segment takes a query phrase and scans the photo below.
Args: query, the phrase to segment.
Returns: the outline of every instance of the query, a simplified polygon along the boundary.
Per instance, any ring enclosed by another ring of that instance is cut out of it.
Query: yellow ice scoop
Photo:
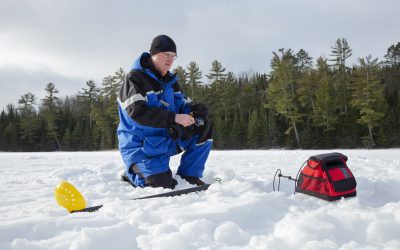
[[[79,212],[90,212],[97,211],[100,207],[101,209],[102,205],[93,207],[86,208],[86,202],[83,196],[72,184],[64,180],[59,183],[55,189],[54,194],[56,200],[59,205],[67,209],[70,213]]]

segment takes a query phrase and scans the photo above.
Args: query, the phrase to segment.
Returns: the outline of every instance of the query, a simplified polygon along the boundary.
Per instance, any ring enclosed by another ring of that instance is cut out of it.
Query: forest
[[[214,149],[267,149],[276,148],[299,149],[362,148],[387,148],[400,146],[400,42],[389,46],[382,60],[369,55],[357,59],[357,64],[349,65],[348,60],[352,55],[352,49],[345,38],[338,38],[328,51],[329,58],[318,57],[314,59],[305,50],[279,49],[272,54],[269,71],[236,75],[228,70],[217,60],[212,61],[210,69],[205,75],[194,60],[185,66],[178,66],[173,70],[178,74],[182,91],[195,103],[200,102],[208,105],[214,129]],[[63,96],[57,89],[57,83],[49,82],[44,84],[45,97],[39,100],[30,92],[22,93],[17,105],[10,104],[3,108],[0,115],[0,151],[55,151],[100,150],[116,149],[118,145],[116,130],[119,122],[117,102],[118,91],[127,73],[119,67],[114,74],[104,77],[101,84],[89,79],[75,95]]]

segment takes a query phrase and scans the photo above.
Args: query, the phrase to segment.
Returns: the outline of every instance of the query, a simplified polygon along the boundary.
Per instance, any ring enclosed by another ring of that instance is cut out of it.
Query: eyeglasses
[[[175,60],[177,59],[177,55],[171,54],[167,52],[163,52],[163,54],[166,59],[170,59]]]

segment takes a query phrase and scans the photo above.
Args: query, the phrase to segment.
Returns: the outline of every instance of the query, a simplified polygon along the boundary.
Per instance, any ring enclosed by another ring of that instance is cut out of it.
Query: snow
[[[304,150],[288,151],[284,150],[246,151],[212,151],[205,171],[204,180],[214,184],[205,192],[174,197],[143,200],[129,200],[133,198],[164,192],[161,188],[134,189],[130,185],[120,181],[119,177],[123,164],[117,151],[93,152],[19,153],[0,153],[0,249],[212,249],[340,249],[344,250],[363,249],[400,249],[400,149],[384,150]],[[281,192],[272,192],[272,182],[276,169],[281,169],[283,174],[295,177],[300,166],[309,156],[328,152],[341,152],[349,157],[348,164],[357,180],[358,197],[329,202],[301,194],[293,195],[293,182],[281,179]],[[98,212],[70,214],[55,202],[53,191],[60,180],[67,180],[82,192],[89,206],[105,204]],[[179,157],[172,157],[171,166],[174,173],[179,162]],[[178,177],[178,189],[191,186]],[[222,179],[221,185],[213,180],[216,176]]]

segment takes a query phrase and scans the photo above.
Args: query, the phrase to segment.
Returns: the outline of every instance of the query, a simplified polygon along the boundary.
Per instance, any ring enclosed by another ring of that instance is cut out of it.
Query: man
[[[205,164],[212,146],[212,129],[211,122],[208,118],[208,108],[202,104],[191,104],[190,99],[186,99],[179,86],[177,76],[169,71],[177,55],[176,45],[172,39],[165,35],[159,35],[153,39],[149,53],[145,52],[135,61],[122,86],[118,98],[120,122],[117,132],[118,133],[119,147],[125,166],[125,180],[129,181],[135,186],[144,187],[148,186],[153,187],[174,188],[177,184],[169,167],[170,156],[180,153],[184,150],[177,173],[183,179],[194,185],[203,185],[204,183],[200,178],[203,174]]]

